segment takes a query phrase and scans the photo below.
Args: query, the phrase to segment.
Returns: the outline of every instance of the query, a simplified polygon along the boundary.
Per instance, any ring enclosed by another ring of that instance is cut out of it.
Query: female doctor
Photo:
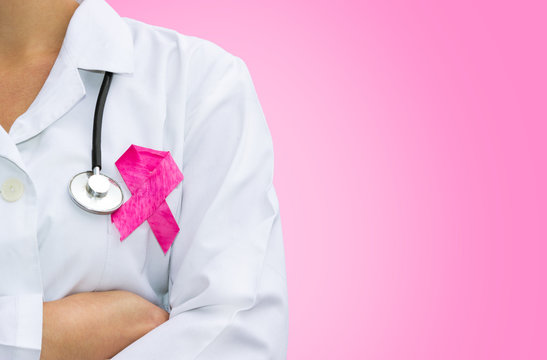
[[[182,359],[284,359],[287,351],[288,315],[284,254],[278,202],[273,185],[273,143],[245,62],[211,42],[119,16],[104,0],[1,0],[0,5],[0,279],[0,359],[114,359],[119,360]]]

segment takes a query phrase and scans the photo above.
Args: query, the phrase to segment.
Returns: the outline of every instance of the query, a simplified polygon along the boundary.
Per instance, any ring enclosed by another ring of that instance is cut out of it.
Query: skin
[[[125,291],[114,290],[102,292],[88,292],[71,295],[61,299],[43,303],[43,330],[41,360],[49,360],[80,359],[85,360],[108,359],[148,332],[168,320],[169,314],[149,301],[135,294]],[[59,53],[70,19],[79,4],[73,0],[0,0],[0,125],[8,132],[16,119],[27,110],[41,89]]]
[[[126,291],[108,291],[104,292],[90,292],[74,294],[58,300],[44,303],[43,347],[41,356],[43,360],[50,360],[78,359],[82,360],[109,359],[130,344],[167,320],[169,316],[167,312],[137,295]]]
[[[70,19],[79,4],[73,0],[1,0],[0,6],[0,123],[8,133],[16,118],[26,111],[42,87],[58,55]]]

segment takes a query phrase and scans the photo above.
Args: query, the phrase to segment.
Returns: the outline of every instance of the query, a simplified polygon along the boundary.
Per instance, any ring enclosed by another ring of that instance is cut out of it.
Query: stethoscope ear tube
[[[112,72],[106,71],[101,85],[95,109],[94,116],[93,132],[92,151],[92,169],[95,169],[97,167],[102,168],[101,149],[101,141],[102,119],[106,100],[109,89],[112,79]]]

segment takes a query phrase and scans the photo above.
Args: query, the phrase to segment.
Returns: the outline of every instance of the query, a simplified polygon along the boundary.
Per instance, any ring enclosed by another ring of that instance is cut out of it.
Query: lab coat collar
[[[70,21],[58,56],[45,83],[35,99],[26,112],[19,117],[11,127],[9,134],[14,142],[0,147],[0,156],[11,158],[18,165],[22,168],[22,162],[17,158],[15,144],[19,144],[37,135],[68,112],[74,106],[86,96],[86,90],[78,69],[90,70],[109,71],[120,74],[132,74],[134,70],[134,58],[133,39],[129,27],[125,22],[105,0],[81,0]]]
[[[70,21],[63,45],[79,69],[110,71],[116,73],[133,73],[134,67],[133,39],[129,27],[113,8],[104,0],[81,0],[79,5]]]

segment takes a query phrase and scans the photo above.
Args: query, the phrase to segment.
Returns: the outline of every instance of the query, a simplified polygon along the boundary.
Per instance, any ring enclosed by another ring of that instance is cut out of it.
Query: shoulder
[[[238,56],[219,44],[207,39],[182,33],[169,28],[149,24],[132,18],[122,17],[128,26],[133,38],[135,62],[137,71],[150,82],[160,81],[165,87],[165,91],[173,97],[179,99],[184,96],[191,107],[194,99],[200,99],[203,94],[210,93],[213,89],[228,88],[224,83],[250,81],[246,63]]]
[[[135,72],[132,79],[141,84],[146,84],[146,88],[153,91],[166,107],[166,121],[181,124],[180,120],[184,118],[185,134],[198,123],[205,123],[199,120],[199,116],[217,108],[222,104],[231,104],[234,114],[238,113],[237,107],[244,108],[244,99],[256,98],[254,86],[246,64],[241,58],[217,43],[207,39],[182,33],[169,28],[149,24],[133,19],[123,17],[130,30],[133,39],[135,63]],[[231,126],[235,127],[244,119],[234,116]],[[206,123],[215,123],[214,117],[209,116]]]
[[[220,45],[208,39],[182,33],[170,28],[149,24],[132,18],[122,17],[129,28],[133,38],[134,48],[136,57],[160,60],[165,60],[167,56],[172,63],[194,63],[198,66],[206,67],[213,64],[228,64],[241,59],[239,57]]]

